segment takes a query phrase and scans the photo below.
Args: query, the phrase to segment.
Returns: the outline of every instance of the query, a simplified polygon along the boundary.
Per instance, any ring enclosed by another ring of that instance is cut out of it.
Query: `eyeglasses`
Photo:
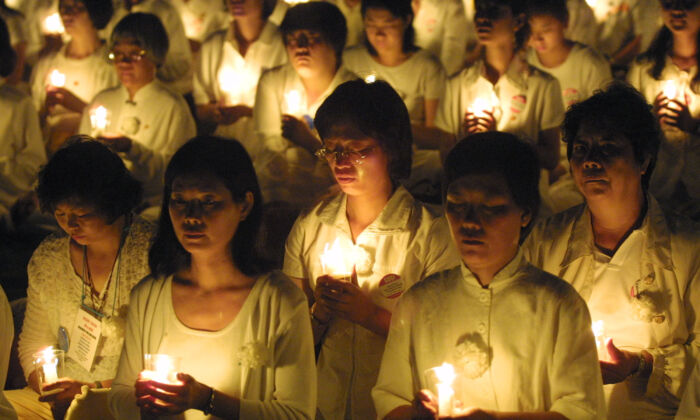
[[[140,50],[136,52],[126,53],[111,51],[108,55],[108,60],[115,63],[126,62],[140,62],[147,53],[148,52],[144,50]]]
[[[321,34],[315,32],[309,31],[300,31],[292,34],[287,35],[285,39],[287,46],[294,48],[299,47],[311,47],[315,46],[319,44],[324,40]]]
[[[695,8],[698,2],[697,0],[662,0],[661,3],[662,8],[666,10],[691,10]]]
[[[315,154],[318,158],[327,160],[329,163],[336,162],[341,159],[346,159],[355,165],[359,165],[371,154],[375,147],[374,145],[358,151],[350,150],[331,150],[325,147],[317,150]]]

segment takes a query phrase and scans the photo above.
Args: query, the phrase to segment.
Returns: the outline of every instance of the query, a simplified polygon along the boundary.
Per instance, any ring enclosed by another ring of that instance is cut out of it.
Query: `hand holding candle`
[[[324,252],[321,254],[320,259],[323,273],[329,275],[334,278],[350,281],[353,270],[353,266],[352,262],[348,260],[351,254],[349,247],[344,247],[340,239],[341,238],[336,238],[331,246],[327,242],[324,246]]]
[[[43,390],[44,385],[53,383],[58,381],[59,377],[61,377],[63,373],[64,361],[65,354],[63,350],[59,349],[54,349],[52,345],[33,355],[34,363],[34,367],[37,374],[38,384],[42,396],[62,392],[62,388],[52,390],[47,394]]]
[[[672,127],[684,132],[692,133],[696,133],[700,125],[700,120],[696,119],[690,114],[684,89],[681,84],[674,80],[666,80],[663,85],[662,90],[657,96],[653,105],[654,111],[658,118],[660,123],[667,128]]]
[[[481,132],[496,130],[496,112],[498,100],[493,93],[490,93],[491,99],[487,99],[486,97],[477,97],[470,107],[468,107],[464,117],[464,129],[470,134]]]
[[[50,87],[61,88],[65,87],[66,77],[63,73],[56,69],[55,69],[50,72],[48,77],[49,81],[49,85]]]

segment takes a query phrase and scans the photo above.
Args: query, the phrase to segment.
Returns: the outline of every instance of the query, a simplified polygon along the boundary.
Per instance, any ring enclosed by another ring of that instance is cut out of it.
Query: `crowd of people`
[[[700,0],[309,0],[0,0],[0,258],[26,269],[25,283],[0,273],[0,383],[5,383],[10,363],[18,363],[27,386],[0,391],[0,419],[438,419],[700,419],[700,35]],[[44,368],[48,348],[61,352],[60,375],[49,378]]]

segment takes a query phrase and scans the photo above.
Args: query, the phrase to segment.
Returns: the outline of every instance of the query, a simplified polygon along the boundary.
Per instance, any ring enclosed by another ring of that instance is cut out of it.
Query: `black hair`
[[[210,175],[221,181],[231,193],[233,200],[238,203],[244,201],[248,191],[253,194],[253,206],[245,219],[241,221],[232,240],[231,251],[234,263],[245,275],[256,275],[266,270],[267,266],[259,239],[263,210],[262,198],[256,174],[251,159],[245,149],[238,141],[211,136],[197,136],[186,143],[173,155],[166,169],[162,207],[156,236],[149,254],[149,265],[153,274],[157,276],[168,276],[190,265],[190,254],[182,246],[176,237],[169,213],[169,207],[173,181],[178,177]]]
[[[111,0],[75,0],[82,3],[85,7],[92,23],[95,28],[99,30],[104,29],[109,22],[113,14],[113,4]]]
[[[141,185],[129,172],[120,157],[111,151],[104,145],[85,135],[71,136],[62,148],[57,151],[39,172],[37,193],[42,211],[53,213],[58,205],[65,202],[94,207],[96,212],[104,218],[109,225],[121,216],[128,215],[141,203],[142,191]]]
[[[516,18],[521,15],[525,16],[527,11],[525,0],[475,0],[475,19],[482,17],[492,19],[497,19],[500,7],[506,7],[510,10],[513,17]],[[527,19],[523,19],[522,26],[515,34],[516,44],[516,50],[521,49],[525,44],[529,36],[529,26]]]
[[[17,57],[15,52],[11,44],[8,28],[4,20],[0,16],[0,77],[7,77],[14,71]]]
[[[509,133],[494,131],[474,134],[462,139],[449,153],[444,164],[445,172],[444,195],[451,183],[466,175],[485,174],[498,174],[503,176],[515,203],[519,208],[530,213],[531,220],[528,226],[522,230],[521,242],[531,227],[538,213],[540,204],[539,186],[540,170],[537,155],[533,147]]]
[[[568,24],[569,15],[566,0],[528,0],[527,2],[526,11],[528,18],[540,15],[550,15],[564,24]]]
[[[141,13],[137,12],[128,14],[118,22],[111,35],[110,40],[110,48],[113,48],[117,43],[127,41],[133,42],[141,48],[146,51],[149,59],[158,66],[164,63],[169,47],[169,42],[168,35],[162,23],[158,17],[149,13]]]
[[[418,50],[418,48],[415,44],[415,31],[412,24],[413,12],[411,5],[411,0],[362,0],[361,5],[361,13],[364,18],[368,9],[373,8],[387,10],[396,18],[404,19],[408,24],[404,32],[402,43],[402,51],[406,53]],[[365,35],[364,44],[371,55],[376,56],[377,52]]]
[[[573,105],[566,112],[563,124],[563,141],[567,143],[567,157],[571,161],[574,141],[582,125],[587,125],[609,135],[620,135],[630,142],[634,152],[635,160],[641,165],[649,158],[649,165],[646,171],[642,176],[642,184],[645,190],[648,186],[649,182],[657,157],[661,136],[658,122],[645,98],[634,88],[624,82],[613,82],[604,90],[600,90],[586,100]]]
[[[637,62],[649,61],[653,64],[647,73],[656,80],[660,80],[662,72],[666,65],[667,58],[673,50],[673,33],[664,25],[657,33],[646,51],[637,57]],[[700,72],[696,72],[695,76],[691,79],[690,88],[696,94],[700,93]],[[697,63],[700,63],[700,30],[696,38],[696,50],[695,57]]]
[[[359,139],[369,137],[376,140],[389,159],[389,175],[394,185],[410,176],[412,160],[412,146],[413,140],[409,115],[404,103],[394,89],[387,83],[381,80],[373,83],[365,83],[361,78],[340,84],[318,109],[314,122],[321,138],[325,139],[338,136],[353,139]]]
[[[332,47],[335,52],[338,67],[342,60],[342,52],[345,46],[347,35],[347,26],[345,18],[338,8],[333,4],[325,2],[309,2],[307,3],[300,3],[288,9],[286,15],[281,24],[280,29],[283,35],[283,40],[286,47],[287,41],[287,37],[295,31],[300,30],[307,30],[319,32],[325,41]]]

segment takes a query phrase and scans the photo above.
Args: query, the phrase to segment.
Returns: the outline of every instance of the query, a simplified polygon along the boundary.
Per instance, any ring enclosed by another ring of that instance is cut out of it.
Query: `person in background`
[[[157,69],[163,64],[170,46],[167,34],[160,20],[153,14],[135,12],[124,17],[112,31],[109,58],[113,63],[120,82],[119,86],[98,93],[84,111],[79,132],[94,136],[120,155],[128,163],[131,173],[143,184],[145,205],[152,208],[146,218],[156,219],[161,199],[163,174],[170,158],[180,146],[197,133],[194,120],[183,97],[167,87],[156,78]],[[103,107],[108,114],[105,127],[100,127],[98,107]]]
[[[3,111],[0,115],[0,171],[0,230],[11,230],[17,225],[22,223],[34,209],[33,201],[26,196],[32,191],[40,166],[46,162],[46,155],[39,125],[38,115],[29,96],[7,83],[7,78],[13,74],[17,57],[10,41],[10,35],[4,20],[0,17],[0,107]]]
[[[529,64],[555,77],[559,83],[564,106],[568,107],[589,97],[597,90],[601,89],[613,80],[610,66],[606,59],[591,47],[577,43],[566,38],[565,34],[569,19],[566,0],[532,0],[527,3],[527,15],[530,28],[529,46],[527,58]],[[560,151],[559,165],[555,170],[556,181],[550,186],[550,194],[542,198],[549,200],[546,205],[555,213],[581,203],[583,199],[573,182],[569,172],[565,143],[559,141]]]
[[[345,43],[347,31],[343,16],[336,6],[325,2],[310,2],[295,5],[289,9],[282,23],[281,28],[289,62],[284,65],[264,72],[259,81],[253,114],[255,129],[262,148],[256,162],[256,169],[260,177],[261,189],[267,202],[284,202],[296,210],[313,204],[334,182],[326,166],[315,158],[314,152],[322,146],[312,122],[318,108],[337,86],[356,77],[342,65],[342,53]]]
[[[412,23],[415,33],[416,45],[430,52],[440,59],[448,75],[454,75],[464,68],[467,54],[467,44],[472,23],[466,20],[466,16],[461,0],[411,0],[414,17]]]
[[[7,378],[8,366],[14,335],[14,327],[12,310],[2,287],[0,285],[0,384],[5,384]],[[17,420],[17,415],[14,409],[10,403],[6,398],[2,390],[0,388],[0,418],[7,420]]]
[[[262,71],[276,67],[287,62],[287,55],[279,28],[279,24],[287,9],[287,4],[281,0],[252,0],[241,2],[231,0],[226,2],[231,20],[227,30],[218,31],[205,41],[202,47],[195,67],[194,88],[194,98],[199,121],[215,127],[215,135],[227,138],[235,138],[243,144],[254,162],[260,151],[261,143],[255,133],[253,122],[253,112],[258,81]]]
[[[166,172],[163,204],[157,235],[149,256],[152,275],[134,289],[127,319],[127,334],[118,372],[109,396],[110,406],[117,419],[129,420],[174,415],[184,419],[220,418],[233,419],[313,419],[316,395],[312,334],[304,294],[280,271],[268,271],[257,239],[262,217],[262,201],[253,165],[244,148],[235,140],[201,136],[188,141],[173,157]],[[159,382],[144,373],[144,355],[156,353],[180,359],[176,383]]]
[[[221,0],[170,0],[172,4],[178,12],[183,23],[184,29],[190,45],[195,60],[203,42],[216,32],[223,30],[228,26],[229,22],[226,6]]]
[[[700,242],[700,229],[689,220],[663,211],[648,190],[660,141],[657,121],[643,97],[629,85],[614,85],[569,108],[563,126],[568,155],[574,179],[585,200],[584,204],[555,215],[535,226],[524,244],[525,254],[532,264],[569,282],[585,300],[598,331],[600,361],[609,419],[670,419],[674,416],[700,342]]]
[[[147,255],[154,229],[152,225],[131,213],[140,200],[141,186],[130,174],[119,157],[103,145],[90,138],[77,136],[68,140],[66,146],[55,153],[40,173],[37,194],[43,211],[52,213],[61,230],[47,237],[35,251],[27,268],[29,280],[26,310],[18,345],[19,358],[28,384],[27,388],[9,391],[5,394],[17,411],[19,418],[61,419],[76,395],[84,394],[93,388],[109,387],[115,375],[124,337],[124,326],[131,287],[148,274]],[[40,386],[38,374],[33,365],[34,354],[50,346],[66,351],[64,374],[58,381]],[[85,319],[96,325],[96,335],[87,336],[81,332],[86,328]],[[93,419],[110,419],[107,406],[94,413]],[[85,345],[94,345],[93,351],[82,354]],[[58,389],[58,393],[42,394]]]
[[[111,34],[116,25],[128,14],[137,12],[154,14],[160,20],[166,31],[170,44],[165,60],[158,69],[157,78],[167,86],[190,100],[193,87],[192,75],[193,71],[193,60],[189,42],[180,15],[171,2],[166,0],[115,0],[115,10],[114,14],[103,32],[105,39],[111,39]]]
[[[439,197],[440,179],[442,168],[439,154],[440,144],[435,144],[435,138],[422,128],[434,126],[435,115],[445,88],[445,72],[438,59],[426,50],[420,49],[414,44],[413,14],[410,0],[395,1],[379,0],[363,0],[362,5],[362,13],[365,22],[366,40],[363,46],[359,46],[346,50],[343,56],[343,63],[351,71],[369,82],[378,79],[388,82],[403,100],[408,110],[411,121],[415,147],[410,180],[406,181],[406,186],[411,193],[422,199],[429,197]]]
[[[700,218],[700,137],[700,74],[698,70],[698,58],[700,54],[700,1],[689,2],[673,1],[661,1],[664,26],[659,32],[647,51],[638,58],[629,71],[627,79],[630,84],[640,91],[649,103],[653,104],[655,113],[660,122],[664,137],[659,152],[657,164],[650,186],[650,191],[664,206],[686,214],[695,219]]]
[[[81,115],[86,105],[97,93],[118,83],[116,73],[106,60],[107,53],[104,45],[98,36],[98,30],[104,28],[112,15],[112,0],[59,0],[59,14],[70,40],[60,49],[40,59],[33,70],[31,80],[32,96],[44,128],[45,142],[49,152],[53,153],[61,146],[67,137],[77,133]]]
[[[346,47],[351,47],[361,45],[365,39],[365,30],[363,18],[361,11],[361,0],[325,0],[337,6],[345,18],[348,32],[346,44]]]
[[[377,383],[372,392],[379,419],[451,418],[468,419],[604,419],[604,401],[590,316],[584,302],[572,287],[563,281],[530,265],[518,247],[537,216],[539,169],[534,151],[510,133],[489,132],[472,135],[460,141],[450,153],[445,164],[446,188],[444,209],[454,245],[461,257],[461,265],[422,280],[401,297],[393,316]],[[452,384],[454,403],[447,405],[438,402],[446,397],[429,383],[425,372],[449,362],[456,376]]]
[[[10,42],[15,54],[15,66],[13,70],[9,75],[5,76],[7,84],[17,84],[21,82],[24,74],[26,56],[27,38],[24,26],[25,22],[24,16],[20,12],[8,7],[5,0],[0,0],[0,16],[5,22],[10,35]]]
[[[326,100],[318,111],[315,122],[324,143],[318,154],[330,166],[341,192],[324,199],[299,217],[287,239],[283,270],[305,291],[309,302],[315,343],[320,350],[317,363],[318,381],[318,411],[325,420],[352,418],[357,419],[377,418],[369,391],[375,383],[392,312],[398,297],[423,277],[456,265],[458,261],[455,251],[449,246],[447,226],[437,212],[415,200],[400,183],[411,174],[411,128],[407,111],[400,97],[385,81],[368,84],[358,79],[341,84]],[[332,256],[340,254],[339,258],[333,261]]]

